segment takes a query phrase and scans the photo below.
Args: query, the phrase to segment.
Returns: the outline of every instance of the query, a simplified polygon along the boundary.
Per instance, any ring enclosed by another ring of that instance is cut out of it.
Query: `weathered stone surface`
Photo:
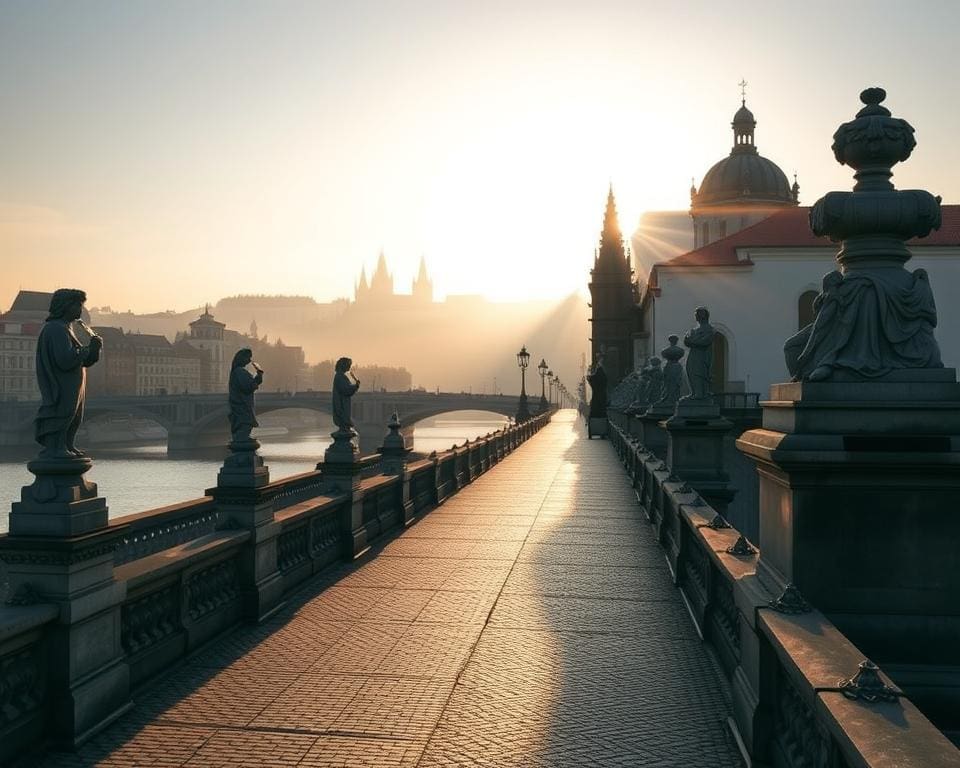
[[[609,443],[588,442],[572,412],[564,412],[529,443],[411,527],[371,559],[340,567],[304,588],[284,610],[259,627],[246,627],[215,643],[140,696],[137,709],[74,754],[49,754],[43,766],[124,765],[179,765],[424,766],[691,765],[725,768],[742,764],[724,721],[730,710],[714,670],[670,582],[667,567]]]

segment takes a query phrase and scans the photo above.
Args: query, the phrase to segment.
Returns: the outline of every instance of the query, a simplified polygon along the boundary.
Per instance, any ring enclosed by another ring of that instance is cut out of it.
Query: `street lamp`
[[[521,370],[521,391],[516,419],[518,423],[529,419],[530,417],[525,389],[525,372],[529,364],[530,354],[526,351],[525,344],[517,354],[517,360],[518,366]]]
[[[545,394],[545,378],[548,366],[543,358],[537,367],[537,368],[541,377],[541,396],[539,406],[539,412],[544,413],[548,408],[548,403]]]
[[[554,375],[552,370],[548,370],[546,375],[549,386],[549,402],[552,407],[553,401],[553,389]]]

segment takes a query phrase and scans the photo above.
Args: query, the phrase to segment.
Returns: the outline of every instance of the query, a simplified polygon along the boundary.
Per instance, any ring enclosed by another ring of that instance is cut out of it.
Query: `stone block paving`
[[[34,763],[43,767],[299,766],[303,768],[489,766],[493,768],[611,766],[693,768],[743,765],[725,723],[731,711],[718,675],[694,628],[609,442],[588,440],[573,411],[566,411],[510,457],[381,548],[371,560],[336,567],[295,594],[282,614],[261,626],[241,628],[176,667],[137,696],[134,709],[75,753],[50,753]]]

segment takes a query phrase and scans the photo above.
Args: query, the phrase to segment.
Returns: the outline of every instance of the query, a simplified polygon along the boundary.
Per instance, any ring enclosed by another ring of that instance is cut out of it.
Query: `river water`
[[[199,497],[215,483],[224,452],[208,451],[168,456],[164,444],[134,447],[99,447],[88,450],[95,463],[86,478],[97,483],[100,495],[106,497],[111,517],[144,511]],[[486,412],[462,411],[445,414],[415,426],[413,433],[413,450],[419,453],[446,450],[506,425],[505,418]],[[294,437],[266,435],[259,438],[262,445],[260,452],[269,468],[272,480],[313,470],[331,441],[327,429]],[[0,455],[0,533],[7,531],[10,503],[19,498],[21,486],[33,482],[33,476],[26,470],[26,462],[36,452],[26,449],[19,453]]]

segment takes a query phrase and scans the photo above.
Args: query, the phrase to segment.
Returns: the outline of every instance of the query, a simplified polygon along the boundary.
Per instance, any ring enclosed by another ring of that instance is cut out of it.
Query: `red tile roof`
[[[737,249],[747,247],[836,247],[828,238],[814,236],[809,225],[809,207],[798,207],[784,210],[727,237],[661,263],[672,266],[723,266],[751,263],[737,258]],[[910,240],[907,244],[917,246],[960,246],[960,205],[942,205],[942,227],[925,238]]]
[[[796,207],[782,210],[759,222],[722,239],[653,266],[650,271],[647,288],[655,292],[659,291],[658,278],[658,267],[665,266],[693,267],[746,266],[754,263],[747,258],[739,258],[737,252],[740,247],[831,247],[838,250],[839,245],[831,242],[828,238],[815,236],[809,228],[809,207]],[[940,228],[924,238],[916,238],[907,242],[912,246],[960,246],[960,205],[941,205],[942,223]]]

